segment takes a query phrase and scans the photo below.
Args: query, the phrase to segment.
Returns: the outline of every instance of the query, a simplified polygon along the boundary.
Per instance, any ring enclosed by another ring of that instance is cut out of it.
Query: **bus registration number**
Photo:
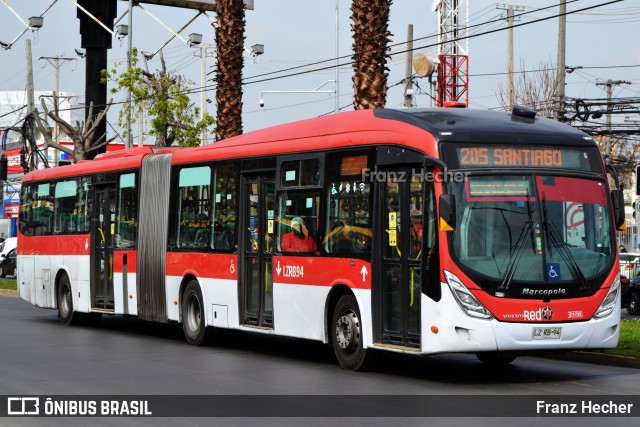
[[[557,327],[555,328],[533,328],[533,339],[536,340],[561,339],[561,329],[563,328]]]

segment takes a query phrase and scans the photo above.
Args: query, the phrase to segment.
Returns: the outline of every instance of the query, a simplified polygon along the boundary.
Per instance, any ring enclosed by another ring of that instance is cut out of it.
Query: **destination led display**
[[[525,147],[482,147],[474,146],[472,147],[459,147],[456,151],[460,168],[506,167],[531,168],[557,168],[589,170],[590,164],[587,152],[582,150],[552,147],[547,148]]]

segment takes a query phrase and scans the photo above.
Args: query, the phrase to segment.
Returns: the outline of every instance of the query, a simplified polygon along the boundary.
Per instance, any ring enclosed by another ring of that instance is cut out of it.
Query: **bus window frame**
[[[289,190],[312,189],[316,188],[321,189],[323,188],[325,179],[325,152],[313,152],[311,153],[303,153],[277,156],[276,163],[276,192],[283,190]],[[282,181],[283,163],[295,161],[313,160],[315,159],[319,160],[319,169],[320,175],[317,184],[311,185],[301,185],[283,186]]]
[[[228,249],[211,248],[211,234],[207,241],[207,245],[203,247],[180,247],[176,246],[178,223],[178,199],[180,195],[179,187],[180,170],[187,168],[201,167],[205,166],[210,168],[211,172],[209,185],[210,191],[209,210],[209,214],[208,218],[210,222],[209,231],[215,219],[215,207],[216,187],[218,175],[218,167],[223,166],[228,166],[232,167],[238,184],[240,180],[241,170],[241,164],[235,159],[225,159],[222,161],[212,161],[175,164],[171,168],[170,192],[169,221],[167,248],[167,252],[185,252],[223,254],[228,254],[237,253],[238,237],[238,220],[239,188],[236,188],[235,197],[233,201],[236,208],[236,222],[234,226],[234,237],[232,247]]]
[[[136,223],[135,228],[134,244],[130,247],[121,247],[115,246],[114,251],[138,251],[138,244],[139,224],[137,223],[139,215],[140,189],[141,169],[133,169],[131,170],[125,170],[116,172],[116,221],[120,213],[121,203],[121,193],[122,189],[121,184],[121,177],[125,175],[132,174],[134,175],[134,186],[136,195],[135,218]],[[116,233],[120,229],[116,226]],[[127,189],[131,187],[123,187]]]

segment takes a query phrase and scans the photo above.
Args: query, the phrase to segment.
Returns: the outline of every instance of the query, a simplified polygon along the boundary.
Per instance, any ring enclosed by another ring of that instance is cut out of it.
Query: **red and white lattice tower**
[[[434,0],[432,10],[438,13],[438,58],[439,62],[437,70],[437,103],[438,107],[447,106],[461,106],[468,107],[468,4],[467,0]]]

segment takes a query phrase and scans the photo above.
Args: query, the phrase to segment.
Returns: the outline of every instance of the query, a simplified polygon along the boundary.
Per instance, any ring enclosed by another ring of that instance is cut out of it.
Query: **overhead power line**
[[[308,70],[300,71],[280,76],[274,76],[269,78],[247,82],[245,80],[242,85],[246,85],[276,80],[328,70],[337,66],[335,64]],[[569,15],[595,9],[624,1],[625,0],[614,0],[566,12],[565,14]],[[336,57],[335,58],[319,61],[274,72],[267,73],[251,77],[252,78],[280,73],[288,71],[295,70],[331,61],[335,61]],[[562,15],[560,14],[550,16],[512,25],[511,27],[521,27],[538,23],[553,19]],[[459,39],[468,38],[476,38],[482,36],[508,30],[509,26],[469,35]],[[213,84],[197,87],[183,91],[184,94],[193,94],[198,93],[203,89],[215,89],[217,84]],[[640,67],[640,65],[625,65],[606,67],[582,67],[583,69],[590,68],[638,67]],[[558,6],[554,5],[522,13],[519,16],[530,13],[536,12]],[[414,50],[437,46],[437,42],[429,45],[414,47]],[[391,56],[407,53],[407,49],[388,54]],[[85,107],[73,107],[61,111],[79,110]],[[350,65],[354,62],[351,61],[346,63],[338,64],[339,67]],[[118,105],[123,104],[127,101],[112,102],[112,105]],[[581,0],[570,0],[567,4],[573,3]],[[413,40],[419,40],[435,36],[433,35]],[[338,59],[351,57],[351,55],[339,57]],[[487,25],[485,23],[477,25]],[[397,44],[406,44],[404,42]]]

